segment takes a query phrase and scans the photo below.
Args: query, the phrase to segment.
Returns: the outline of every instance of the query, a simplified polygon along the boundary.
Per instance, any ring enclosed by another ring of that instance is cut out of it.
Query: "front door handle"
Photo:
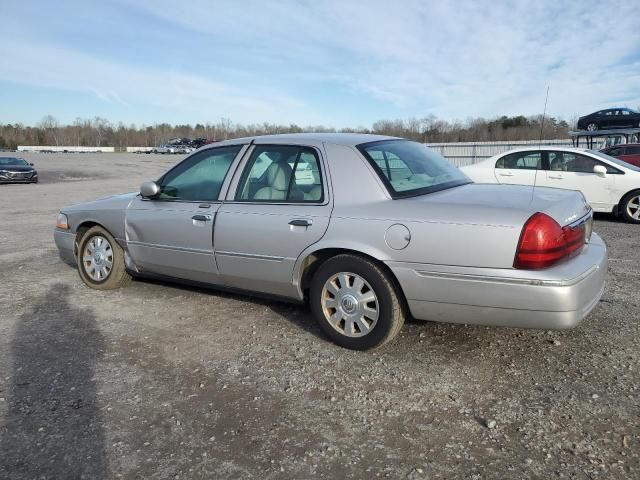
[[[211,221],[212,217],[211,215],[210,215],[197,214],[192,216],[192,219],[196,221]]]
[[[311,226],[313,223],[311,219],[292,219],[288,224],[292,226],[307,227]]]
[[[509,177],[511,177],[515,175],[511,173],[510,173],[499,173],[500,176]]]

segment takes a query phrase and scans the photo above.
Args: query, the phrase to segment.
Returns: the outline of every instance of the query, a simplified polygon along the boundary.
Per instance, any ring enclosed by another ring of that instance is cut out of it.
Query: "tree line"
[[[15,149],[18,145],[89,146],[94,147],[105,146],[123,148],[129,146],[150,147],[162,144],[173,138],[204,138],[216,141],[247,136],[287,133],[316,132],[349,132],[368,133],[397,136],[427,143],[484,141],[504,141],[567,138],[569,125],[566,121],[552,117],[545,118],[543,124],[541,115],[531,116],[503,116],[491,119],[473,118],[462,121],[450,121],[439,119],[432,115],[421,118],[375,121],[370,128],[364,127],[337,129],[320,125],[310,126],[286,125],[267,123],[241,125],[225,118],[215,123],[179,124],[159,123],[151,125],[126,125],[122,122],[114,123],[100,116],[89,119],[78,118],[70,124],[61,124],[54,116],[46,115],[36,126],[26,126],[21,123],[0,125],[0,148]]]

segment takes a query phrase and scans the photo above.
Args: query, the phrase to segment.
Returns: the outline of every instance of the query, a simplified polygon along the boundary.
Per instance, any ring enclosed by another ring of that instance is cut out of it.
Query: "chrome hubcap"
[[[629,216],[636,220],[640,220],[640,194],[630,199],[626,206],[627,212]]]
[[[346,272],[342,272],[334,275],[325,282],[321,298],[323,312],[326,319],[337,332],[348,337],[362,337],[371,332],[377,323],[379,315],[379,304],[376,294],[367,281],[357,274]]]
[[[597,129],[597,125],[595,124],[590,124],[587,126],[587,130],[590,131],[596,131]]]
[[[112,270],[113,264],[113,252],[112,247],[107,239],[99,234],[91,238],[87,243],[84,249],[82,257],[82,264],[85,272],[93,281],[100,282],[106,280]]]

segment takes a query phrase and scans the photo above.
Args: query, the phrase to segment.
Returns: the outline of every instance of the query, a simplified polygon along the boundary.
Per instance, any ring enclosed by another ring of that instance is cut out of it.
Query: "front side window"
[[[640,172],[640,167],[630,164],[624,161],[617,158],[604,153],[600,151],[590,151],[591,154],[602,158],[606,161],[627,169],[635,171]],[[606,165],[608,173],[622,174],[623,172],[610,165]]]
[[[472,182],[462,172],[443,158],[423,145],[415,142],[400,140],[385,140],[359,145],[358,148],[378,174],[393,197],[405,197],[425,194],[469,183]]]
[[[617,169],[603,163],[591,157],[583,155],[566,152],[549,152],[550,170],[555,171],[562,171],[580,173],[594,173],[593,168],[597,165],[601,165],[607,167],[607,173],[618,173]]]
[[[161,192],[157,198],[161,200],[188,201],[197,201],[206,202],[217,201],[224,180],[234,159],[242,147],[240,144],[235,146],[224,147],[206,150],[190,157],[167,173],[161,181]]]
[[[315,203],[323,201],[323,194],[322,179],[319,159],[314,149],[308,147],[273,145],[258,145],[254,149],[242,175],[236,197],[236,201],[264,202]]]
[[[512,169],[535,170],[541,168],[541,152],[518,152],[501,157],[496,163],[496,168],[503,169]]]

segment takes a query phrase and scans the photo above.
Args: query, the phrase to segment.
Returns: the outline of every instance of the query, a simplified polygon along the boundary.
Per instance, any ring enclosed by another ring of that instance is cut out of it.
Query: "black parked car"
[[[577,125],[578,129],[592,131],[596,131],[600,129],[640,128],[640,113],[627,108],[614,108],[599,111],[579,118]]]
[[[4,157],[0,156],[0,183],[38,183],[38,174],[33,165],[20,158],[12,157]]]

